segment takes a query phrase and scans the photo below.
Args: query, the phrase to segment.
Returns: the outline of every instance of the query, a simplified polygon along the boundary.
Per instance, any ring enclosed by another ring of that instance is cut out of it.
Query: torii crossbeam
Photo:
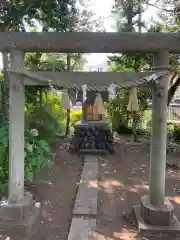
[[[50,52],[73,53],[122,53],[120,52],[129,53],[155,53],[161,50],[166,50],[170,53],[180,53],[180,33],[121,33],[83,32],[63,32],[59,33],[55,32],[32,33],[2,32],[0,34],[0,52],[8,51],[13,49],[17,49],[21,50],[25,52]]]

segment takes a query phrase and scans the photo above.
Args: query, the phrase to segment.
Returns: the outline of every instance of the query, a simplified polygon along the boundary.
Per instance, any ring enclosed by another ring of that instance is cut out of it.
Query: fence
[[[173,104],[170,104],[167,110],[167,122],[170,123],[179,123],[180,125],[180,104],[176,103],[171,103]],[[149,107],[150,112],[152,110],[151,108],[152,104],[150,102]]]
[[[167,122],[170,123],[180,123],[180,104],[174,103],[172,104],[170,104],[167,111]]]

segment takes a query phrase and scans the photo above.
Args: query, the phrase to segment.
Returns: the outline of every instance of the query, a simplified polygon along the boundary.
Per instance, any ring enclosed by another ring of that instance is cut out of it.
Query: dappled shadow
[[[99,157],[99,164],[98,181],[88,181],[88,188],[98,188],[98,203],[97,226],[92,236],[89,240],[140,240],[133,215],[131,216],[132,206],[140,203],[140,197],[148,193],[149,161],[149,145],[140,143],[132,144],[129,141],[128,144],[115,144],[116,154]],[[38,174],[34,182],[28,187],[34,194],[36,199],[43,203],[41,216],[37,223],[29,240],[52,240],[56,239],[67,240],[72,217],[72,212],[78,184],[79,183],[82,164],[77,156],[71,155],[66,151],[61,151],[58,143],[54,150],[54,159],[53,164],[50,170],[45,170]],[[180,220],[180,196],[179,192],[180,186],[180,170],[168,168],[166,176],[166,194],[174,206],[176,215]],[[8,239],[9,236],[0,235],[0,240],[18,240],[25,239],[18,236]]]
[[[127,145],[116,146],[116,154],[112,156],[99,157],[99,183],[90,181],[88,186],[98,188],[99,192],[98,197],[98,204],[97,227],[92,239],[95,240],[124,240],[126,239],[137,240],[141,239],[138,233],[136,223],[134,218],[131,214],[132,210],[132,206],[140,203],[140,197],[148,193],[149,163],[149,147],[146,143],[144,147],[143,144],[136,144],[132,145],[128,143]],[[174,169],[167,169],[166,188],[166,194],[174,206],[176,215],[180,220],[180,198],[178,190],[180,187],[179,181],[180,177],[179,171]]]
[[[30,190],[35,196],[36,200],[39,199],[42,203],[42,209],[41,214],[35,226],[32,231],[32,236],[27,240],[48,240],[57,239],[66,240],[68,235],[69,230],[72,218],[72,211],[74,204],[78,185],[80,180],[81,172],[83,165],[81,161],[78,156],[72,155],[67,151],[61,149],[62,139],[58,143],[58,140],[53,148],[54,158],[50,169],[45,169],[38,174],[33,182]]]

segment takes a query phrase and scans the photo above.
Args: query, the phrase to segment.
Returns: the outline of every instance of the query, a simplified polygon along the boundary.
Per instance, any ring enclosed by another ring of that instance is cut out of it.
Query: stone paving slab
[[[68,240],[89,240],[94,239],[93,236],[94,233],[96,228],[96,221],[95,219],[79,218],[74,217],[72,220],[72,221],[69,234],[68,236]]]
[[[84,166],[81,177],[81,180],[88,180],[97,181],[98,165],[98,161],[86,161],[84,164]]]
[[[86,180],[82,181],[81,180],[76,198],[75,205],[74,204],[73,214],[86,215],[96,215],[97,213],[97,199],[98,191],[97,187],[94,187],[90,186],[90,181]]]
[[[98,162],[98,160],[97,156],[87,155],[85,156],[84,157],[84,164],[83,171],[81,176],[81,180],[76,197],[75,206],[74,204],[73,214],[80,215],[96,215],[97,213],[97,197],[98,193],[97,184]]]
[[[84,158],[84,162],[95,162],[93,161],[98,162],[98,157],[95,155],[85,155]]]

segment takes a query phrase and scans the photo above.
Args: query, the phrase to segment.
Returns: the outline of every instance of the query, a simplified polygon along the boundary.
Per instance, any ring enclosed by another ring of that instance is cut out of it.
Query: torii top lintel
[[[40,33],[0,32],[0,52],[10,51],[13,49],[17,49],[21,50],[25,52],[44,52],[77,53],[155,53],[161,50],[166,50],[172,53],[180,53],[180,33],[122,33],[82,32],[72,32],[60,33],[46,32]]]

